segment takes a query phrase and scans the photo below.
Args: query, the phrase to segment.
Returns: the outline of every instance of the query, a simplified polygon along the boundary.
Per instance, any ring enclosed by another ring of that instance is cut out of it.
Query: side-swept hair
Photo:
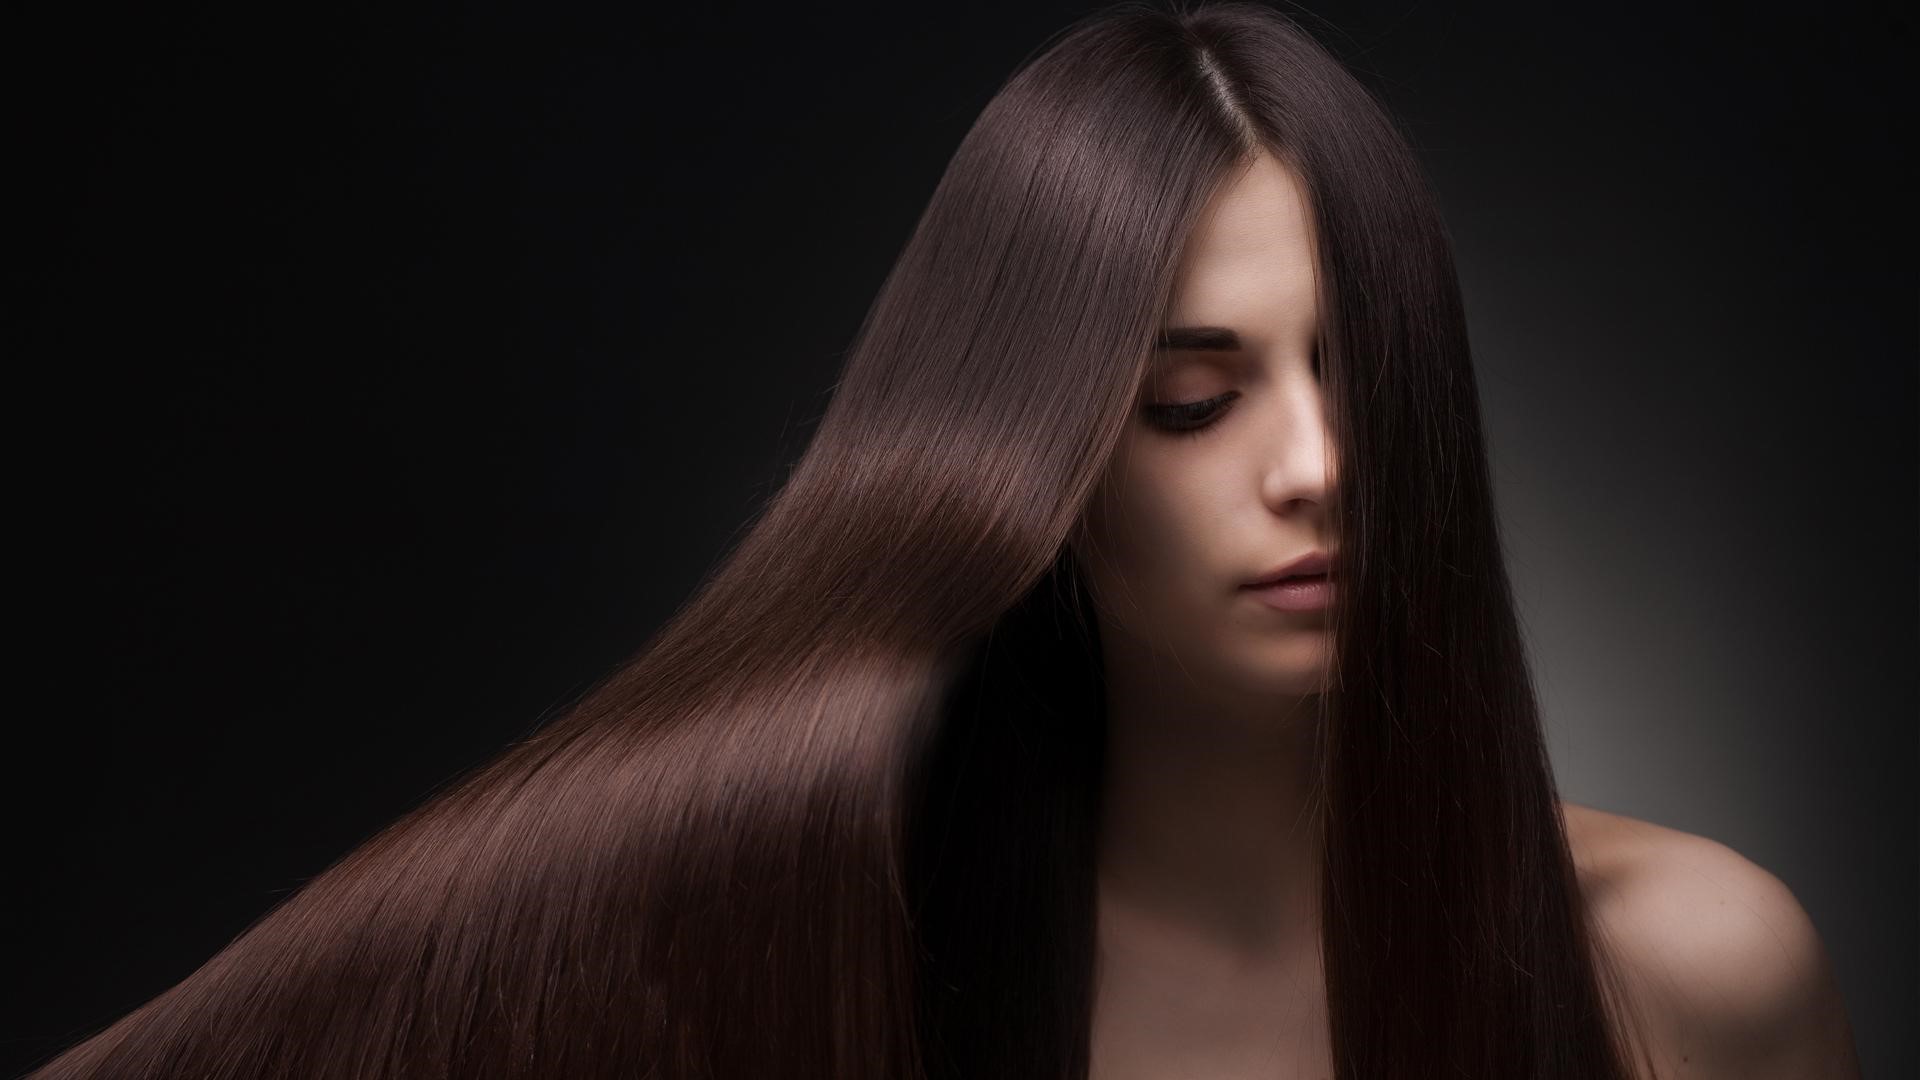
[[[1082,18],[1018,67],[965,136],[860,328],[813,440],[739,542],[651,641],[557,719],[435,795],[290,895],[184,980],[46,1064],[33,1076],[245,1078],[1065,1078],[1086,1077],[1095,972],[1095,836],[1105,744],[1099,648],[1070,538],[1130,418],[1185,239],[1225,176],[1259,152],[1274,154],[1305,181],[1317,243],[1322,377],[1340,480],[1331,522],[1343,558],[1329,679],[1319,701],[1323,835],[1322,941],[1336,1077],[1625,1080],[1632,1041],[1570,856],[1498,533],[1466,325],[1449,239],[1407,139],[1367,90],[1307,33],[1273,9],[1242,2],[1168,11],[1130,2]]]

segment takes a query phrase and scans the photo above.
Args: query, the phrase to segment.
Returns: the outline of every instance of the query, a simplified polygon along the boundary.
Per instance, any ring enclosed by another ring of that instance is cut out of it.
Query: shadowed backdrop
[[[8,41],[19,145],[4,333],[13,369],[22,659],[12,724],[14,882],[0,1064],[10,1076],[175,984],[285,895],[449,779],[526,733],[645,641],[720,557],[805,445],[857,323],[970,121],[1011,69],[1089,5],[586,7],[435,4],[69,11]],[[1869,1077],[1914,1075],[1920,864],[1916,827],[1916,316],[1911,17],[1890,3],[1744,9],[1741,15],[1399,1],[1287,5],[1401,116],[1437,187],[1461,268],[1508,549],[1563,796],[1721,840],[1785,880],[1823,931]]]

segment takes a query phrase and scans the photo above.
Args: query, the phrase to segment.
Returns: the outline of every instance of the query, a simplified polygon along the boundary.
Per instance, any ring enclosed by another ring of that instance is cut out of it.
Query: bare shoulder
[[[1618,955],[1626,988],[1648,1020],[1652,1055],[1661,1080],[1711,1080],[1722,1077],[1858,1078],[1852,1035],[1824,943],[1814,924],[1791,890],[1775,875],[1719,841],[1626,816],[1568,803],[1563,806],[1570,841],[1604,941]]]

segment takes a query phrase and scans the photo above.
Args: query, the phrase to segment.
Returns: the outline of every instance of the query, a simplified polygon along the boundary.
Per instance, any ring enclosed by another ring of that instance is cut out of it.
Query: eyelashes
[[[1154,427],[1169,433],[1196,436],[1214,422],[1240,394],[1236,391],[1230,391],[1201,401],[1166,404],[1148,404],[1141,406],[1141,412]],[[1319,351],[1315,350],[1311,358],[1311,368],[1316,383],[1321,375]]]
[[[1144,405],[1141,411],[1153,425],[1165,431],[1180,434],[1196,434],[1209,425],[1226,409],[1227,404],[1239,396],[1237,391],[1231,391],[1202,401],[1164,405]]]

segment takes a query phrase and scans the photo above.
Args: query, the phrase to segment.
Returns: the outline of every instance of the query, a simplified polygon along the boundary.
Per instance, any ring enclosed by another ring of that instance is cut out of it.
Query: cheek
[[[1116,555],[1141,574],[1164,573],[1164,568],[1189,564],[1196,545],[1194,508],[1185,506],[1175,493],[1159,488],[1137,486],[1115,501],[1121,511],[1116,528],[1107,531]]]
[[[1209,489],[1202,471],[1175,461],[1159,461],[1137,453],[1131,471],[1103,486],[1104,510],[1098,535],[1101,558],[1097,576],[1131,599],[1134,606],[1159,619],[1186,619],[1182,612],[1200,606],[1208,589],[1220,575],[1223,558],[1215,532],[1224,516],[1207,494]]]

